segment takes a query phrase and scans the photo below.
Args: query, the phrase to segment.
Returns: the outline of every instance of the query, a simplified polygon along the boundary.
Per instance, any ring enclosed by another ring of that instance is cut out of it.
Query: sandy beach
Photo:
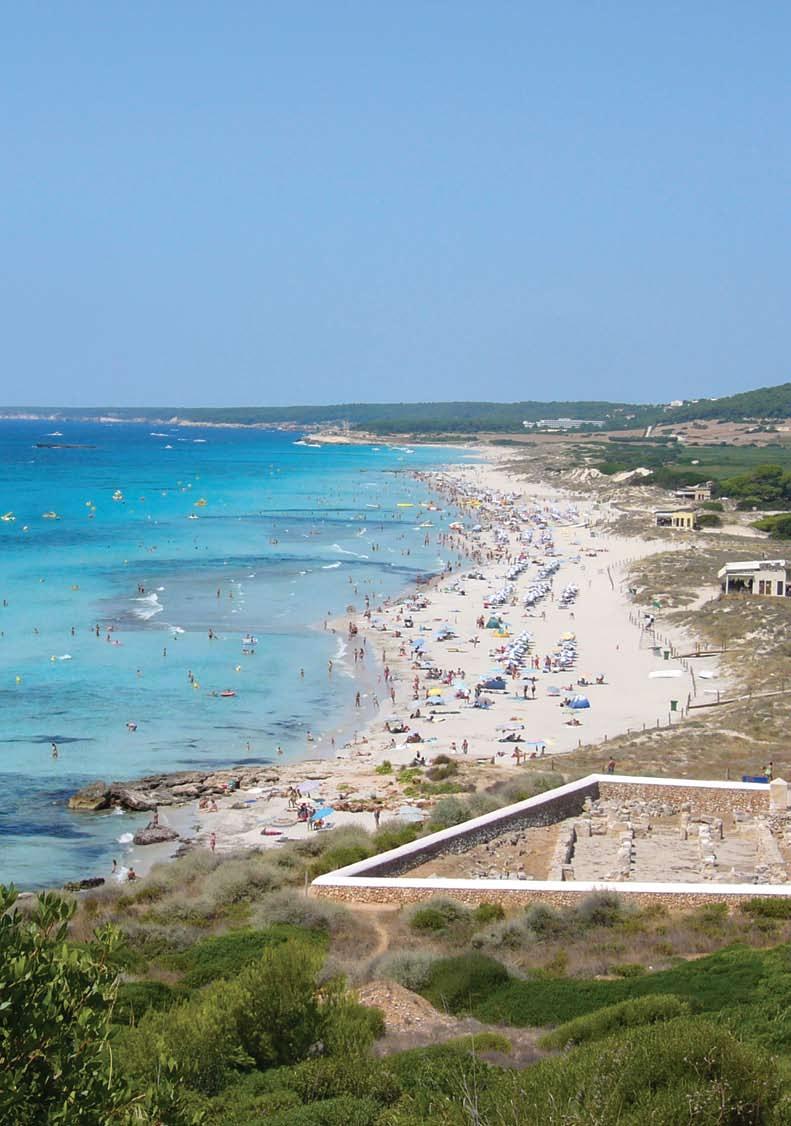
[[[382,771],[445,754],[480,772],[481,782],[522,771],[524,762],[553,762],[581,745],[600,745],[605,769],[608,737],[682,721],[689,702],[705,700],[724,686],[715,657],[693,657],[695,641],[664,625],[659,608],[647,615],[633,605],[627,575],[630,562],[649,553],[669,549],[665,542],[615,536],[610,526],[619,513],[605,503],[520,479],[490,450],[482,461],[421,475],[437,501],[414,513],[428,537],[437,537],[449,571],[390,603],[355,607],[355,611],[325,625],[346,642],[329,673],[352,706],[359,689],[359,723],[355,736],[342,745],[316,721],[313,747],[320,757],[271,768],[271,782],[192,804],[161,809],[159,822],[218,851],[271,846],[315,831],[298,813],[328,809],[320,831],[351,824],[371,830],[393,818],[422,816],[430,802],[407,802],[394,775]],[[136,847],[126,861],[139,873],[174,850],[172,845]]]

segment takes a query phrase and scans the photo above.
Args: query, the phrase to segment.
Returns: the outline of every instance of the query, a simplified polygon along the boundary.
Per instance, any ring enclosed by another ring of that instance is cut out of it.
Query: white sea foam
[[[117,843],[122,844],[128,844],[132,843],[133,839],[133,835],[131,832],[127,832],[120,835],[117,839]]]
[[[135,599],[134,600],[138,605],[133,608],[132,613],[141,620],[146,621],[150,619],[163,610],[164,608],[160,602],[156,593],[152,593]]]
[[[355,552],[344,548],[337,544],[333,544],[332,549],[340,553],[367,560],[369,556],[365,554]]]
[[[342,566],[341,562],[335,562],[323,566],[322,569],[336,569]]]

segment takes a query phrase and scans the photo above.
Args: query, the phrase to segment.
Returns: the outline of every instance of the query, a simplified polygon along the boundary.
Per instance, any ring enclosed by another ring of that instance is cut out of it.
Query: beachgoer
[[[133,867],[129,867],[127,874],[127,881],[133,881],[137,879],[137,875]]]
[[[212,853],[214,853],[216,848],[216,833],[212,832],[209,839],[209,843]]]
[[[381,810],[377,808],[374,811],[374,817],[376,831],[380,828]]]
[[[56,743],[52,741],[51,746],[51,757],[56,760],[59,756],[59,751]]]

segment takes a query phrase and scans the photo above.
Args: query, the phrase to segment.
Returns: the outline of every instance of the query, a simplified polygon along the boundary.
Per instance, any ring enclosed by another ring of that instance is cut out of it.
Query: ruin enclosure
[[[442,892],[473,902],[493,899],[503,903],[546,899],[566,902],[593,889],[610,888],[645,899],[704,901],[767,894],[790,895],[791,829],[787,783],[778,779],[770,784],[709,782],[604,775],[589,777],[318,878],[313,885],[314,893],[349,900],[411,901]]]

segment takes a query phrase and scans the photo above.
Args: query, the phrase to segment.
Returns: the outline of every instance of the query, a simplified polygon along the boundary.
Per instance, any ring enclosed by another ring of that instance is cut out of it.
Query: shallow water
[[[329,737],[347,724],[355,690],[344,639],[322,628],[327,615],[400,591],[420,573],[440,571],[445,561],[432,538],[451,518],[434,512],[431,545],[424,547],[424,488],[404,472],[447,462],[446,451],[416,447],[413,453],[385,448],[295,446],[296,435],[274,432],[124,425],[2,421],[0,425],[0,513],[16,517],[0,522],[0,878],[31,888],[104,871],[124,847],[117,841],[145,817],[71,814],[64,805],[71,791],[96,778],[123,779],[153,771],[274,759],[279,745],[286,760],[330,752]],[[95,448],[39,449],[36,442],[77,443]]]

